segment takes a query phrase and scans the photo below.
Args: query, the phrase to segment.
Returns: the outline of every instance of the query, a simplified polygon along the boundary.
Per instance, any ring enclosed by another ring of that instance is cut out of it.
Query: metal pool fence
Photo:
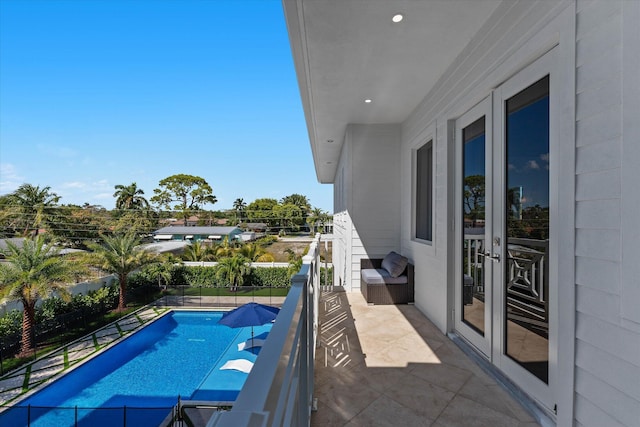
[[[176,421],[180,418],[174,415],[175,406],[148,408],[150,407],[136,407],[128,406],[95,408],[77,407],[53,407],[29,405],[23,406],[18,405],[14,406],[2,406],[2,412],[3,426],[5,421],[12,426],[30,426],[35,424],[40,417],[46,414],[48,418],[54,419],[53,424],[49,423],[45,425],[84,427],[119,427],[135,427],[149,424],[149,420],[156,419],[158,424],[170,417],[177,422],[171,425],[178,426],[182,425]]]

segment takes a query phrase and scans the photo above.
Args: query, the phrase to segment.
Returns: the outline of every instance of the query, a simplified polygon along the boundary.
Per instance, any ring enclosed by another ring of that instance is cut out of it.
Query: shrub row
[[[219,278],[217,273],[220,266],[207,267],[195,266],[188,267],[179,265],[174,267],[170,270],[171,276],[168,282],[170,286],[216,287],[225,287],[229,284]],[[270,267],[266,268],[252,268],[250,272],[244,277],[244,286],[261,287],[288,287],[290,284],[290,277],[286,267]],[[150,269],[143,269],[143,270],[130,276],[128,280],[128,285],[131,289],[135,289],[139,287],[158,286],[158,280],[157,275],[153,274]]]
[[[91,291],[87,294],[79,294],[72,297],[69,301],[65,301],[58,297],[54,297],[44,300],[36,309],[35,318],[36,326],[35,324],[36,333],[47,331],[55,327],[55,324],[66,321],[66,318],[76,318],[78,313],[87,314],[96,314],[105,312],[117,306],[119,291],[117,284],[112,286],[101,288],[95,291]],[[20,336],[22,328],[22,311],[16,310],[12,310],[0,318],[0,340],[6,340],[13,341]]]

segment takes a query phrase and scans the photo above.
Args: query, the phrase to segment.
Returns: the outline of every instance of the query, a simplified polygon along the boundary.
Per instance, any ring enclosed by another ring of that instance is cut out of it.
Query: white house
[[[523,398],[536,406],[541,422],[563,426],[640,426],[640,229],[636,220],[640,212],[640,1],[630,0],[422,0],[283,0],[318,181],[334,185],[334,281],[350,292],[360,291],[360,258],[382,256],[392,250],[403,253],[415,266],[415,304],[435,325],[471,351],[497,375],[502,375]],[[464,281],[473,282],[472,294],[464,298]]]

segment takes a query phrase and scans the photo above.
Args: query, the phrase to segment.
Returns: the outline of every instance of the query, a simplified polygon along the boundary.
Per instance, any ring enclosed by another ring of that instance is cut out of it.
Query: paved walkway
[[[312,414],[311,426],[387,426],[391,425],[443,427],[447,426],[528,427],[538,426],[533,417],[500,386],[443,334],[412,305],[382,306],[368,306],[360,293],[328,292],[323,294],[320,309],[321,328],[320,343],[316,358],[315,396],[318,400],[318,410]]]
[[[0,378],[0,405],[5,404],[31,391],[61,373],[77,366],[80,362],[101,351],[106,347],[147,323],[165,313],[169,309],[164,307],[149,307],[128,315],[109,325],[46,355],[27,365]]]

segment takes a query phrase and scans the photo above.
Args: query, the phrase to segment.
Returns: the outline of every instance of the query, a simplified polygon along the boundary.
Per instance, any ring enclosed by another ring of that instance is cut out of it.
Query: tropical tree
[[[282,233],[286,228],[293,229],[298,229],[304,222],[304,214],[302,210],[299,206],[293,204],[287,203],[289,204],[278,205],[273,208],[273,211],[276,217],[279,218],[280,224],[282,228]]]
[[[115,205],[116,209],[129,210],[149,209],[149,202],[143,197],[144,191],[136,186],[138,185],[134,182],[129,185],[115,185],[115,192],[112,197],[116,197]]]
[[[44,227],[52,216],[60,198],[57,194],[52,192],[49,186],[42,188],[26,183],[20,186],[12,193],[6,196],[8,204],[12,207],[12,217],[16,222],[16,227],[22,230],[23,236],[34,235],[38,235],[39,229]]]
[[[268,198],[260,198],[262,199],[257,199],[249,204],[246,211],[248,219],[254,222],[264,222],[270,227],[276,226],[278,221],[274,211],[274,207],[278,206],[278,202],[276,199]]]
[[[82,266],[72,259],[59,254],[59,250],[52,246],[46,245],[43,238],[39,236],[34,239],[25,239],[21,247],[7,240],[7,247],[3,252],[7,262],[0,263],[0,293],[3,301],[12,300],[19,300],[23,306],[22,332],[20,356],[25,356],[35,350],[35,336],[34,331],[36,302],[40,299],[47,299],[54,292],[61,298],[68,299],[70,295],[65,285],[73,281],[75,277],[83,271]]]
[[[239,223],[242,223],[243,221],[244,212],[247,206],[246,202],[241,198],[239,198],[234,201],[233,208],[235,210],[237,218]]]
[[[162,208],[179,211],[182,213],[185,223],[191,212],[200,210],[205,204],[215,204],[217,200],[210,185],[203,178],[185,174],[178,174],[167,177],[159,182],[159,188],[153,190],[155,194],[150,200]]]
[[[307,246],[302,253],[303,254],[298,254],[293,250],[291,248],[287,248],[283,251],[288,254],[289,265],[288,268],[288,274],[292,276],[292,275],[297,274],[300,270],[302,266],[303,262],[303,258],[308,252],[309,248]]]
[[[211,246],[204,244],[200,241],[196,241],[188,245],[183,252],[182,259],[186,261],[214,261],[216,258],[215,251]]]
[[[128,275],[135,270],[143,266],[154,262],[158,255],[146,251],[140,246],[140,242],[134,233],[128,233],[126,234],[118,234],[111,236],[103,236],[103,243],[90,243],[89,248],[94,251],[86,256],[88,263],[104,271],[117,275],[119,282],[119,299],[118,310],[121,311],[126,308],[126,292]]]
[[[290,195],[283,198],[280,202],[283,205],[291,204],[297,206],[302,212],[304,218],[311,210],[311,206],[307,197],[303,195],[293,193],[295,194]]]
[[[100,234],[108,231],[112,228],[113,220],[107,210],[103,206],[86,204],[81,207],[77,205],[63,205],[57,208],[53,216],[50,220],[51,227],[48,230],[47,235],[53,236],[52,239],[65,246],[82,249],[86,249],[88,243],[92,241],[96,242],[100,240]]]
[[[307,221],[311,228],[311,235],[314,235],[316,232],[317,227],[317,231],[321,231],[322,226],[327,222],[329,218],[329,214],[321,209],[316,207],[312,209],[307,218]]]
[[[468,217],[472,222],[472,226],[475,227],[477,219],[484,219],[485,211],[485,177],[482,175],[471,175],[464,178],[464,188],[463,201],[465,217]]]
[[[232,257],[225,258],[219,261],[216,274],[217,278],[228,283],[231,291],[236,291],[238,287],[243,285],[245,276],[251,271],[250,260],[241,255],[236,255]]]
[[[158,220],[158,213],[151,210],[145,210],[141,211],[135,210],[125,211],[117,215],[117,219],[110,229],[115,234],[121,234],[134,233],[140,235],[145,235],[150,233],[157,228]]]
[[[158,287],[163,287],[164,283],[164,289],[168,285],[172,277],[172,273],[175,265],[179,260],[175,258],[175,256],[171,254],[166,254],[158,257],[158,262],[156,262],[149,264],[145,267],[145,271],[152,277],[156,277],[158,281]]]
[[[254,263],[256,261],[265,254],[266,254],[266,250],[260,245],[256,243],[246,243],[239,248],[238,253],[242,255]]]
[[[215,246],[213,250],[215,255],[215,259],[220,259],[234,256],[237,251],[237,245],[229,241],[229,236],[225,236],[225,237],[221,243]]]

